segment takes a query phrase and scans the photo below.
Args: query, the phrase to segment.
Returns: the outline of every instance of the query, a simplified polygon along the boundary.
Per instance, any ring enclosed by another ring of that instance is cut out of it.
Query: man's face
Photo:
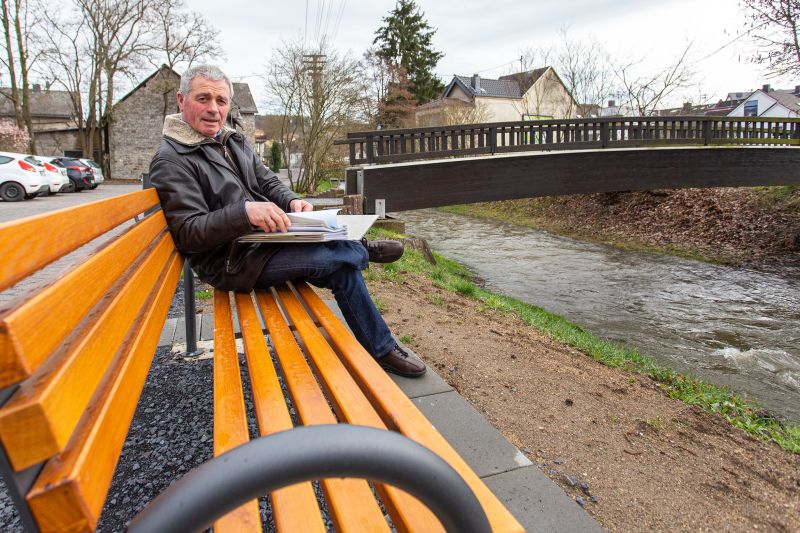
[[[199,133],[208,137],[213,137],[221,130],[229,111],[230,101],[230,93],[228,85],[225,80],[212,81],[201,77],[196,77],[190,84],[187,96],[178,92],[177,101],[183,120]]]

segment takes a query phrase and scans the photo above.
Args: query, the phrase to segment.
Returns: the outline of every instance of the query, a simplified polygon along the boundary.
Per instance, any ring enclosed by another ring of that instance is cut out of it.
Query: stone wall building
[[[110,120],[106,119],[105,124],[107,140],[106,152],[109,164],[110,176],[115,179],[138,179],[149,170],[150,162],[161,141],[164,117],[178,112],[176,93],[180,84],[180,75],[168,67],[163,65],[116,103],[113,107]],[[243,132],[251,144],[255,144],[255,119],[256,107],[248,85],[244,83],[234,83],[234,95],[229,118],[237,129]]]
[[[31,87],[30,100],[31,114],[36,150],[39,155],[54,156],[59,156],[81,150],[77,118],[74,112],[73,99],[73,94],[67,91],[43,89],[37,83]],[[0,122],[15,124],[15,115],[13,103],[11,99],[11,88],[3,87],[0,92]]]
[[[110,176],[114,179],[139,179],[141,175],[148,172],[150,162],[161,141],[164,116],[178,112],[176,95],[180,82],[180,76],[172,69],[162,66],[143,81],[114,105],[112,109],[111,117],[105,117],[106,141],[106,154]]]
[[[246,83],[233,83],[233,88],[234,92],[233,99],[233,103],[230,115],[234,119],[234,126],[239,130],[243,132],[249,143],[253,146],[255,145],[255,116],[258,111],[248,84]]]

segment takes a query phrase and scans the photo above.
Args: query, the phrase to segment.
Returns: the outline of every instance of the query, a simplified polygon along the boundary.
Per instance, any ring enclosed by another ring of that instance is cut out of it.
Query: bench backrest
[[[12,497],[23,496],[38,527],[44,531],[83,530],[95,528],[168,311],[183,263],[170,236],[154,190],[145,190],[0,225],[0,291],[22,287],[24,293],[0,310],[0,404],[0,440],[10,473],[4,472]],[[99,237],[106,239],[85,258],[52,280],[40,279],[39,270]],[[31,524],[25,508],[21,509],[22,521]],[[146,212],[142,219],[130,225],[122,225]]]

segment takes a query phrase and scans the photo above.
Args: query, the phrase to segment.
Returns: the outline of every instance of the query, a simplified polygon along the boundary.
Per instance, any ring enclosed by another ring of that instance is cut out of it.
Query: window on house
[[[744,117],[753,117],[758,116],[758,100],[752,100],[745,103],[744,108]]]

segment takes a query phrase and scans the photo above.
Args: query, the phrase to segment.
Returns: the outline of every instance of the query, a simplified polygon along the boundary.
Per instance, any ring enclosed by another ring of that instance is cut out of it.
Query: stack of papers
[[[267,233],[260,230],[257,230],[250,234],[237,239],[238,242],[323,242],[335,240],[344,240],[348,238],[347,225],[337,225],[337,214],[340,209],[329,209],[325,210],[296,213],[286,213],[292,224],[285,233],[279,231]]]

